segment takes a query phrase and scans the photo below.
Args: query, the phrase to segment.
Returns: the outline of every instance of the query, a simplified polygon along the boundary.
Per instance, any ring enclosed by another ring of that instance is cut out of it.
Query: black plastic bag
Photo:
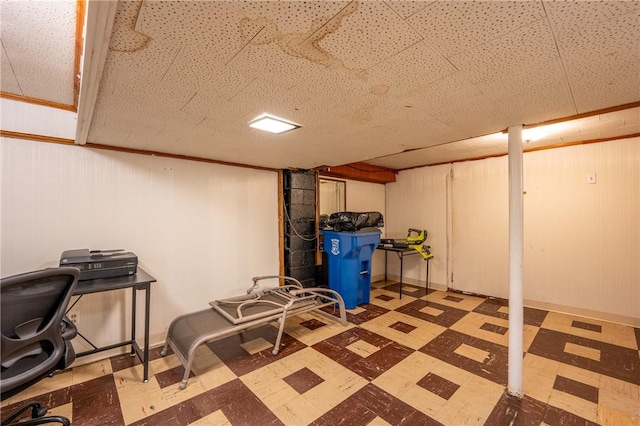
[[[383,215],[379,212],[337,212],[331,214],[327,222],[327,225],[332,227],[334,231],[341,232],[354,232],[366,228],[379,228],[384,226],[384,222]]]

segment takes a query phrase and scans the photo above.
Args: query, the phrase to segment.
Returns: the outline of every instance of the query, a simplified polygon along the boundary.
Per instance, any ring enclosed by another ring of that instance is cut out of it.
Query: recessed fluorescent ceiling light
[[[249,123],[249,126],[255,128],[277,134],[292,130],[300,127],[299,125],[293,124],[278,118],[277,118],[264,114],[253,121]]]

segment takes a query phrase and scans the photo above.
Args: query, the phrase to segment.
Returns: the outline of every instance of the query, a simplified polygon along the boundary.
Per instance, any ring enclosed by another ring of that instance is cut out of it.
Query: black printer
[[[62,252],[60,260],[60,266],[71,266],[80,269],[80,275],[79,280],[83,280],[132,275],[136,274],[138,259],[135,254],[121,249],[111,250],[101,250],[75,249]]]

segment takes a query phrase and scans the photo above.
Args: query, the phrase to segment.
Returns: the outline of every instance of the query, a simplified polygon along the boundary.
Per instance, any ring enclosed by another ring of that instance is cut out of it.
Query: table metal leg
[[[145,287],[145,293],[146,297],[145,306],[145,320],[144,343],[144,349],[143,358],[144,371],[143,380],[145,383],[148,382],[149,364],[149,340],[150,306],[150,286],[148,283]]]
[[[426,294],[428,294],[429,284],[429,271],[430,259],[427,259],[426,262],[426,280],[425,284]]]
[[[403,276],[403,260],[404,256],[401,254],[399,254],[400,262],[400,280],[399,284],[400,290],[399,288],[400,297],[399,297],[401,300],[402,296],[402,292]]]
[[[387,251],[384,252],[385,258],[385,284],[387,280]]]
[[[130,355],[135,357],[136,353],[134,343],[136,339],[136,305],[137,307],[136,298],[136,288],[132,286],[132,308],[131,331],[131,348]]]

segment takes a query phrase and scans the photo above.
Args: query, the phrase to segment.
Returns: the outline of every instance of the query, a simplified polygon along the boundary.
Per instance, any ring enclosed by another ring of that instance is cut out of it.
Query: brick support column
[[[299,171],[285,170],[283,174],[285,219],[284,228],[285,251],[284,255],[285,269],[285,274],[296,278],[306,287],[313,287],[316,283],[316,268],[315,263],[316,241],[316,171]]]

